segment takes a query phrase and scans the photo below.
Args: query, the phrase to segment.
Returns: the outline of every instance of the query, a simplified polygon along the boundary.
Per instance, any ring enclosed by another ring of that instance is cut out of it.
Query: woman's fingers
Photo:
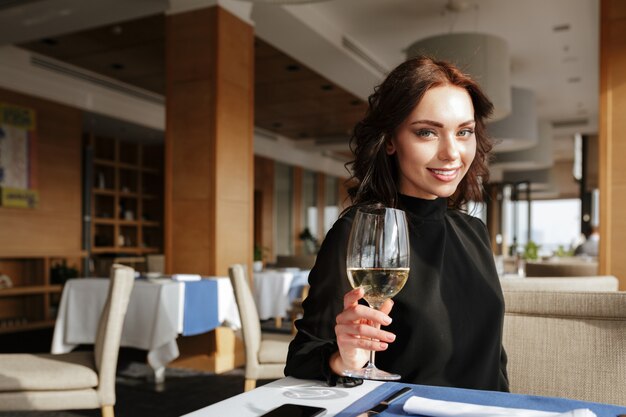
[[[395,334],[372,326],[364,323],[355,323],[351,324],[340,324],[336,325],[335,330],[337,337],[343,340],[352,339],[375,339],[384,342],[393,342],[396,338]],[[363,346],[356,344],[355,347],[361,347]]]
[[[379,309],[379,311],[383,312],[383,313],[388,315],[390,312],[392,308],[394,303],[393,303],[392,299],[387,299],[381,306]]]
[[[355,304],[348,307],[339,314],[336,319],[338,324],[345,324],[364,321],[368,321],[374,324],[389,325],[392,320],[386,313],[360,304]]]
[[[344,295],[344,309],[348,308],[357,304],[360,299],[364,297],[364,291],[361,287],[357,287]]]

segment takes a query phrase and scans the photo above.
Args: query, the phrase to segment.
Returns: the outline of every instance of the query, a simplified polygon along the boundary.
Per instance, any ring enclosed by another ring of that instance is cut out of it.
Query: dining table
[[[223,325],[236,329],[242,327],[230,280],[226,277],[207,277],[196,281],[178,281],[168,278],[150,279],[136,279],[129,301],[121,337],[120,346],[147,350],[147,363],[153,371],[155,382],[159,383],[164,381],[166,365],[180,355],[176,340],[179,335],[191,336],[210,331]],[[106,300],[110,280],[106,278],[78,278],[69,280],[65,283],[59,306],[52,340],[51,353],[57,354],[70,352],[81,344],[94,344],[100,314]]]
[[[289,312],[293,301],[300,296],[303,287],[308,284],[308,277],[310,270],[304,270],[297,268],[276,268],[253,272],[254,288],[254,296],[260,320],[275,319],[277,327],[281,327],[282,318],[289,316]]]
[[[434,414],[418,414],[405,412],[403,407],[410,398],[436,402],[442,415],[453,416],[490,416],[486,413],[468,414],[461,411],[460,406],[469,404],[490,407],[497,407],[505,412],[501,416],[551,416],[546,412],[553,412],[552,416],[574,410],[589,410],[597,417],[617,417],[626,413],[626,407],[622,406],[589,402],[571,399],[468,389],[365,380],[362,384],[355,387],[329,386],[324,382],[286,377],[187,414],[183,417],[216,417],[220,416],[257,417],[283,404],[299,404],[327,409],[324,417],[344,417],[367,416],[367,411],[400,389],[406,387],[410,388],[410,392],[389,405],[387,409],[376,415],[380,417],[420,415],[428,416]],[[520,413],[515,410],[530,411],[526,413]]]

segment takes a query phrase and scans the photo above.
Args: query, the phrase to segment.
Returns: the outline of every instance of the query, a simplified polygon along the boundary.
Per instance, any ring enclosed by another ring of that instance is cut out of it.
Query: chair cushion
[[[93,388],[98,385],[98,375],[95,369],[93,353],[80,351],[61,355],[45,354],[0,354],[0,392],[32,390],[64,390]]]
[[[263,334],[263,339],[261,343],[258,355],[259,362],[260,364],[271,363],[280,363],[284,364],[286,361],[289,344],[293,337],[292,335],[278,334]]]

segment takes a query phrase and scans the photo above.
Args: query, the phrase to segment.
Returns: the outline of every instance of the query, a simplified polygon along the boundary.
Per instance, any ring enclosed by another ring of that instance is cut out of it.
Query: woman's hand
[[[335,332],[339,349],[330,359],[330,367],[337,374],[341,375],[344,370],[361,368],[369,361],[369,350],[380,351],[387,349],[388,343],[395,340],[395,334],[380,329],[380,325],[389,325],[392,320],[388,315],[393,305],[393,301],[389,299],[385,301],[379,310],[357,303],[364,295],[364,290],[358,287],[344,295],[344,309],[336,318]]]

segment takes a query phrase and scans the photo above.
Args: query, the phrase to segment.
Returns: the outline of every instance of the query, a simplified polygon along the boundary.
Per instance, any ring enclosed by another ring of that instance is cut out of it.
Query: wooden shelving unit
[[[163,252],[163,146],[127,142],[112,138],[97,137],[92,135],[87,140],[93,148],[93,174],[94,182],[91,189],[92,207],[92,230],[91,253],[96,254],[127,254],[140,255]]]
[[[0,275],[7,275],[12,280],[13,287],[0,289],[0,334],[45,328],[53,326],[63,287],[61,283],[51,283],[51,268],[58,263],[66,262],[68,266],[75,267],[80,275],[81,259],[87,254],[83,252],[76,253],[44,254],[3,254],[0,258]]]

